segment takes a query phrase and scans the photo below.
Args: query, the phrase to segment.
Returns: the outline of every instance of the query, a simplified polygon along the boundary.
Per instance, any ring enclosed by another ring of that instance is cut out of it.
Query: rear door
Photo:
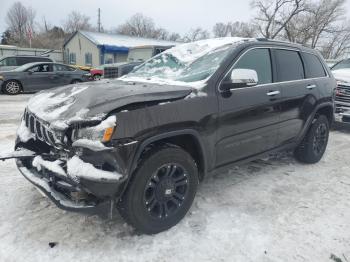
[[[258,85],[251,87],[236,88],[228,95],[221,93],[218,94],[220,111],[219,115],[217,136],[218,140],[216,147],[216,166],[220,166],[258,154],[273,148],[276,146],[277,128],[279,120],[280,108],[280,91],[278,85],[273,84],[273,75],[270,52],[269,48],[255,48],[248,51],[240,57],[231,70],[227,73],[228,77],[233,69],[251,69],[256,71],[258,75]]]
[[[316,103],[318,95],[314,79],[306,78],[305,73],[305,66],[302,58],[302,54],[298,50],[288,49],[273,49],[273,59],[276,67],[277,77],[276,81],[278,82],[281,89],[282,98],[281,109],[281,117],[280,115],[281,122],[279,127],[278,142],[279,145],[287,144],[290,142],[294,142],[300,133],[309,114],[308,112],[313,109],[315,103]]]
[[[76,70],[77,69],[61,64],[54,64],[54,74],[52,78],[53,84],[54,86],[58,86],[70,84],[71,83],[73,79],[74,73]]]

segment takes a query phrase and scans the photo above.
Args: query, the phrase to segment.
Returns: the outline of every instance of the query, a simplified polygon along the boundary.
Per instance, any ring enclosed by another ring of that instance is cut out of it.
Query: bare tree
[[[350,30],[349,21],[345,21],[345,22],[337,27],[336,31],[334,31],[330,34],[327,35],[320,45],[319,49],[323,56],[328,59],[338,59],[343,57],[347,55],[350,51]]]
[[[117,30],[118,33],[128,35],[142,37],[150,37],[154,36],[155,26],[154,20],[148,17],[147,17],[140,13],[138,13],[134,15],[123,24],[118,27]]]
[[[93,30],[93,28],[90,23],[90,18],[87,16],[83,14],[76,11],[72,11],[68,16],[66,20],[63,23],[63,27],[66,33],[72,33],[79,30]]]
[[[26,40],[28,32],[29,30],[33,35],[34,28],[35,12],[32,8],[23,6],[22,2],[15,2],[8,11],[6,17],[6,21],[9,29],[12,33],[15,43],[21,45],[25,45],[27,41]]]
[[[191,42],[204,39],[208,39],[210,36],[210,35],[208,31],[203,29],[199,27],[196,28],[192,29],[191,29],[188,34],[184,37],[184,41],[187,42]]]
[[[267,38],[274,39],[283,31],[286,25],[290,22],[292,18],[300,13],[305,11],[305,4],[306,0],[253,0],[252,6],[258,10],[258,12],[255,18],[259,30],[262,35]]]
[[[306,11],[294,17],[290,21],[285,27],[286,38],[292,42],[297,42],[315,48],[325,35],[336,33],[340,30],[339,28],[338,22],[344,20],[344,16],[345,10],[344,8],[345,0],[322,0],[317,2],[311,2],[306,5]]]
[[[231,31],[231,27],[230,23],[226,24],[225,24],[221,22],[215,24],[212,31],[213,31],[214,37],[224,37],[228,36],[230,31]]]
[[[180,34],[176,33],[172,33],[168,36],[168,40],[171,41],[181,41],[181,37]]]

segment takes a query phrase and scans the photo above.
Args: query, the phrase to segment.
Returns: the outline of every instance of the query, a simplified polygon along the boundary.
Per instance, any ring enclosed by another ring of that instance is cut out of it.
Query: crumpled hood
[[[93,120],[101,120],[111,111],[132,103],[152,101],[159,101],[171,99],[179,99],[188,95],[192,92],[192,88],[187,86],[163,85],[135,82],[128,82],[117,80],[109,80],[105,79],[97,82],[90,82],[65,86],[40,92],[31,98],[29,101],[27,109],[41,119],[52,124],[55,128],[62,129],[66,129],[71,123]]]

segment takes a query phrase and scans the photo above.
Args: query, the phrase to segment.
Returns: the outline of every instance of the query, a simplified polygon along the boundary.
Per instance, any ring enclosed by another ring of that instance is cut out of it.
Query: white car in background
[[[334,65],[331,69],[333,74],[337,81],[337,85],[335,102],[336,108],[335,116],[335,120],[339,122],[350,123],[350,59],[344,59]]]

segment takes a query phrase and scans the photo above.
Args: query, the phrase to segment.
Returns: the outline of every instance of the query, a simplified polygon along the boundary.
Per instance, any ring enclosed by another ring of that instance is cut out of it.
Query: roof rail
[[[261,41],[272,42],[280,43],[291,44],[302,46],[301,44],[293,42],[281,40],[270,39],[266,38],[256,38],[257,41]]]

